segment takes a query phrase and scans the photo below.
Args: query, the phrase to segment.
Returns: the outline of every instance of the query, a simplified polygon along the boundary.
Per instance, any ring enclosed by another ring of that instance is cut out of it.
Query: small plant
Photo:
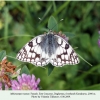
[[[38,86],[40,82],[40,78],[36,79],[33,73],[31,74],[33,75],[30,75],[30,71],[32,67],[29,70],[28,67],[26,65],[22,66],[21,64],[21,68],[18,67],[14,65],[6,59],[4,57],[8,55],[6,55],[6,51],[1,51],[0,54],[0,61],[1,59],[0,66],[0,89],[7,90],[5,89],[18,90],[39,90],[39,86]],[[53,30],[55,35],[56,34],[57,34],[67,42],[70,42],[67,40],[69,40],[75,37],[75,35],[71,33],[67,32],[58,32],[58,25],[56,20],[52,15],[49,19],[48,24],[48,28]],[[54,69],[56,67],[50,64],[48,65],[47,66],[48,70],[48,74],[49,76]],[[78,57],[79,57],[91,66],[93,66],[88,62],[82,57],[78,54],[77,53]],[[7,56],[12,58],[16,59],[14,60],[17,61],[17,59],[11,56]],[[14,37],[15,36],[10,36],[6,38]],[[24,37],[26,35],[20,35]],[[0,39],[3,40],[3,39],[4,38]],[[20,37],[19,35],[18,37]],[[31,45],[30,43],[29,45]],[[22,63],[21,61],[20,63]],[[17,38],[17,35],[16,36]]]
[[[10,62],[9,62],[5,56],[6,56],[5,53],[5,51],[1,51],[3,52],[0,52],[0,56],[1,54],[0,58],[3,58],[1,62],[0,63],[0,90],[10,90],[8,89],[13,90],[39,90],[38,83],[39,85],[40,80],[38,77],[37,81],[35,77],[32,73],[32,76],[28,74],[29,75],[25,74],[29,71],[28,68],[27,69],[26,66],[22,68],[22,70],[20,69],[16,70],[17,68],[18,67],[14,65]],[[23,71],[22,73],[21,75],[21,71]],[[4,55],[4,59],[3,57]],[[26,68],[27,70],[25,70]]]

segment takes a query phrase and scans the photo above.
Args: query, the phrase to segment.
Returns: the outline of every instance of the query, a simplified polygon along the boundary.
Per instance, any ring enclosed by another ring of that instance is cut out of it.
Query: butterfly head
[[[53,34],[53,31],[52,30],[48,30],[50,31],[46,34]]]

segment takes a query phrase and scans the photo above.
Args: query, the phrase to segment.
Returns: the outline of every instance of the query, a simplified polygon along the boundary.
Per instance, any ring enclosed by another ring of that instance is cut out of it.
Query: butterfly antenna
[[[39,21],[40,19],[39,23],[41,23],[42,19],[43,18],[38,17]]]
[[[58,24],[57,22],[52,28],[51,30]],[[65,20],[63,19],[59,20],[61,21]]]

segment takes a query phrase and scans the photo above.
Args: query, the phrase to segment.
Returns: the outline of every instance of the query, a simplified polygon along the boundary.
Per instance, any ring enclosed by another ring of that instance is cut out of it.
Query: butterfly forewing
[[[41,49],[40,45],[42,41],[42,38],[46,35],[40,35],[34,38],[25,45],[19,52],[16,58],[21,61],[26,62],[32,63],[33,64],[37,66],[43,66],[49,63],[49,58],[48,54],[47,54]]]
[[[57,43],[58,43],[58,49],[57,47],[56,51],[54,55],[52,55],[51,60],[52,61],[50,61],[52,65],[57,66],[71,65],[74,65],[79,63],[79,60],[77,55],[73,49],[69,44],[67,41],[64,41],[66,40],[61,37],[57,35],[55,35]]]

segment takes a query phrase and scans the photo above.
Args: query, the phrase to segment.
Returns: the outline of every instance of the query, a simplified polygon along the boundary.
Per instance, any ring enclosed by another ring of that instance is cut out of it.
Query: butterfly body
[[[55,66],[59,66],[60,68],[60,66],[69,65],[74,65],[79,63],[79,60],[77,55],[74,51],[72,47],[69,45],[68,41],[67,41],[58,34],[54,34],[54,32],[50,31],[46,34],[40,35],[34,38],[23,47],[19,52],[17,56],[17,59],[22,61],[24,62],[28,62],[33,64],[37,66],[44,66],[48,64],[49,63],[50,63]]]
[[[43,36],[43,40],[40,44],[40,46],[43,52],[44,50],[45,52],[45,53],[49,55],[49,57],[53,56],[51,55],[54,54],[58,46],[55,35],[51,33],[50,33],[48,34],[47,34]]]

